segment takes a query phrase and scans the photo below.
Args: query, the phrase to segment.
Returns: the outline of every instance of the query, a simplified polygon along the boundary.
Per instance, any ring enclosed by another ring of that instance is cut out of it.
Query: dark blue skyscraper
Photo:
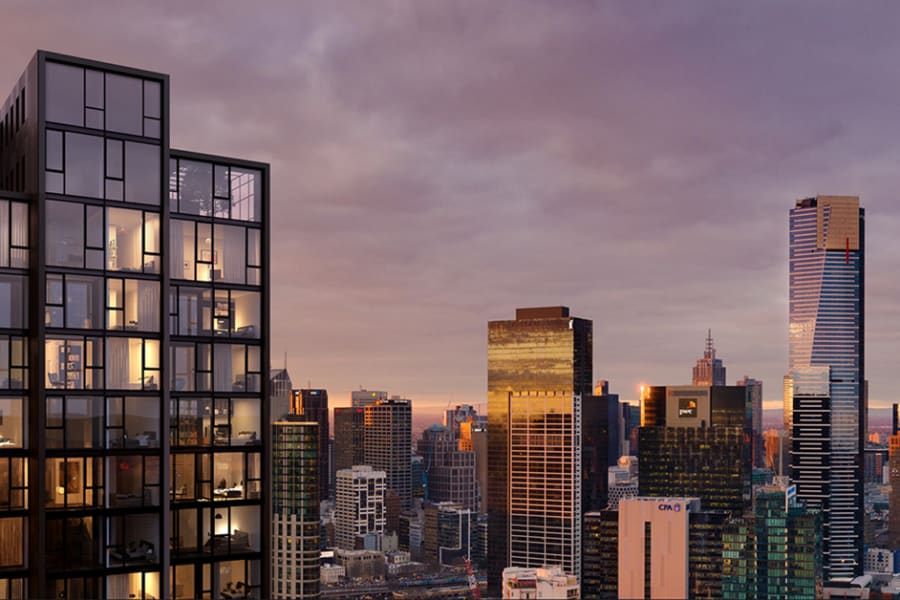
[[[864,384],[864,212],[855,196],[819,196],[798,201],[790,214],[790,289],[789,370],[792,415],[786,421],[792,433],[791,473],[800,498],[811,508],[823,510],[823,530],[824,569],[826,578],[861,575],[863,542],[863,456],[866,408]]]

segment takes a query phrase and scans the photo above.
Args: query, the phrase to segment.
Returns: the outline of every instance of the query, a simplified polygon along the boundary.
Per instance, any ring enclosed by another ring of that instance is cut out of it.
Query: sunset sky
[[[9,89],[38,48],[170,73],[172,146],[269,162],[272,166],[272,355],[276,368],[286,359],[295,385],[327,388],[333,406],[349,404],[349,390],[362,386],[411,397],[418,422],[433,421],[449,402],[485,406],[487,321],[513,318],[515,307],[563,304],[594,323],[594,372],[625,400],[635,400],[640,384],[687,384],[710,327],[732,384],[745,374],[763,380],[767,407],[779,406],[787,359],[787,215],[796,198],[821,194],[858,194],[867,213],[866,300],[866,365],[873,407],[897,401],[900,310],[900,20],[881,7],[841,3],[473,2],[193,2],[187,3],[5,2],[0,23],[0,90]]]

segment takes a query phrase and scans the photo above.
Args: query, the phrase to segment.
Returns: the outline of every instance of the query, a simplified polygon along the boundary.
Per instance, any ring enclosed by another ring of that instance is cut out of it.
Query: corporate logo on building
[[[681,504],[674,504],[662,503],[658,505],[658,510],[660,511],[681,512],[682,508]]]
[[[679,418],[697,418],[697,413],[698,401],[694,398],[679,398],[678,414]]]

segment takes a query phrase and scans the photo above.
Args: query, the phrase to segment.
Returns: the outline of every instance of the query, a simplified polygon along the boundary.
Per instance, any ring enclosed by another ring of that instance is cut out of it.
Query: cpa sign
[[[662,503],[658,505],[658,510],[660,511],[681,512],[682,508],[681,504],[670,504]]]

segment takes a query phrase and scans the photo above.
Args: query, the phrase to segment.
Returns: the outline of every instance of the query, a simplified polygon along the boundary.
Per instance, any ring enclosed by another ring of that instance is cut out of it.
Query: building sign
[[[662,511],[681,512],[682,508],[681,504],[674,504],[662,503],[658,505],[658,511]]]
[[[698,402],[696,398],[678,398],[678,414],[679,418],[697,418],[697,412]]]

